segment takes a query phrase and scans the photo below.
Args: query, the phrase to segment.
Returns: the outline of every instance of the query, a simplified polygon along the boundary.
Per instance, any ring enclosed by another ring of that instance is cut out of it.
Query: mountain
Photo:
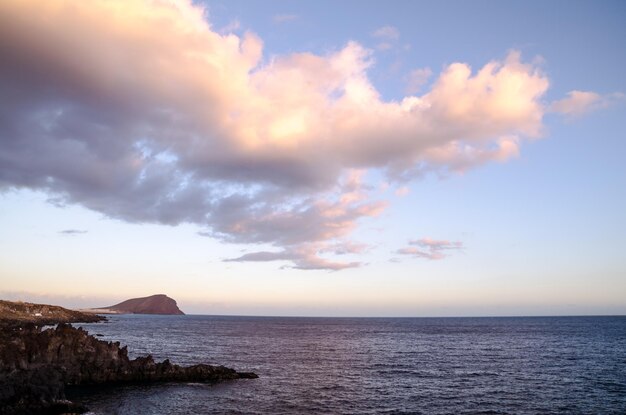
[[[175,300],[163,294],[158,294],[147,297],[137,298],[127,300],[115,305],[103,308],[119,313],[126,314],[154,314],[177,315],[184,315],[184,313],[179,309]]]

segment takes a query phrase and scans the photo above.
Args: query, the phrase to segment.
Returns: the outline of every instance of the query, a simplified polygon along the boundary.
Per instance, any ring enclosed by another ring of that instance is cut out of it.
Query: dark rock
[[[239,373],[230,368],[201,364],[188,367],[183,367],[173,364],[168,360],[157,362],[150,356],[140,357],[133,360],[129,360],[126,346],[120,347],[119,342],[106,342],[89,335],[85,330],[61,323],[54,329],[44,330],[33,324],[5,327],[0,333],[0,413],[5,414],[38,413],[49,413],[53,414],[68,412],[80,413],[80,407],[65,400],[65,387],[70,386],[179,381],[186,382],[217,382],[244,378],[249,379],[258,377],[253,373]]]
[[[28,323],[32,323],[38,325],[54,325],[61,322],[68,323],[86,323],[97,322],[106,320],[106,318],[92,313],[86,313],[57,306],[24,302],[17,302],[0,300],[0,327],[13,326],[22,326]]]
[[[258,375],[252,372],[238,372],[239,378],[244,379],[257,379],[258,377]]]

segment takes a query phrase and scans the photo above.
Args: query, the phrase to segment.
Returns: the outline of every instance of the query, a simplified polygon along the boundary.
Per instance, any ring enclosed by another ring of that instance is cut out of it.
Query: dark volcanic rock
[[[122,313],[141,314],[154,314],[177,315],[184,315],[184,313],[179,309],[175,300],[163,294],[158,294],[147,297],[130,299],[115,305],[103,308]]]
[[[43,330],[33,324],[27,324],[22,327],[10,326],[3,327],[0,333],[0,409],[1,414],[51,413],[81,412],[81,407],[65,400],[65,386],[76,385],[95,385],[146,382],[167,382],[171,381],[214,382],[244,378],[257,378],[254,373],[240,373],[225,367],[200,364],[188,367],[175,365],[166,360],[162,362],[155,362],[151,356],[142,357],[132,360],[128,359],[126,347],[120,347],[119,342],[112,343],[99,340],[92,336],[82,329],[65,324],[60,324],[54,329]]]
[[[98,315],[71,310],[58,306],[42,304],[37,304],[25,302],[17,302],[0,300],[0,326],[16,325],[20,325],[31,322],[40,325],[53,325],[59,323],[76,323],[80,322],[84,323],[95,322],[106,320],[106,318]]]

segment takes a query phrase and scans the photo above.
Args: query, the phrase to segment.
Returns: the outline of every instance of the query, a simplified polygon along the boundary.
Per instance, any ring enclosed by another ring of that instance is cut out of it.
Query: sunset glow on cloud
[[[228,242],[269,245],[276,250],[248,253],[228,261],[284,261],[299,269],[340,269],[357,266],[361,263],[324,258],[330,245],[352,243],[349,236],[362,220],[380,215],[389,203],[372,194],[367,174],[374,172],[384,175],[389,182],[404,183],[430,172],[461,172],[492,161],[504,161],[519,155],[522,141],[543,135],[543,117],[549,109],[543,98],[551,83],[544,71],[513,50],[476,68],[461,62],[450,63],[435,75],[429,90],[397,100],[384,100],[367,75],[374,62],[373,51],[353,40],[324,55],[306,52],[267,57],[264,53],[263,39],[250,31],[241,36],[215,32],[204,9],[187,1],[127,0],[86,2],[11,0],[0,3],[0,69],[3,94],[0,98],[0,187],[44,190],[60,203],[77,204],[124,221],[170,224],[191,223],[203,228],[203,233]],[[551,105],[554,112],[580,113],[600,99],[596,93],[574,91],[566,98]],[[434,258],[450,247],[422,243],[399,252]],[[373,33],[379,39],[394,41],[400,36],[396,28],[384,25]],[[431,75],[430,69],[414,72],[414,92]],[[281,22],[295,19],[291,14],[275,19]],[[408,195],[406,186],[395,193]]]
[[[603,96],[597,93],[588,91],[579,91],[575,90],[569,92],[567,97],[552,103],[550,109],[555,112],[571,116],[579,116],[585,113],[598,109],[606,107],[617,101],[621,100],[625,97],[623,93],[614,93]]]
[[[451,2],[398,0],[393,2],[329,1],[304,2],[224,0],[0,0],[0,299],[39,300],[72,307],[112,304],[158,291],[178,300],[182,309],[204,314],[381,316],[623,314],[626,309],[626,285],[622,247],[626,245],[626,163],[622,161],[626,148],[626,99],[623,4],[619,2]]]

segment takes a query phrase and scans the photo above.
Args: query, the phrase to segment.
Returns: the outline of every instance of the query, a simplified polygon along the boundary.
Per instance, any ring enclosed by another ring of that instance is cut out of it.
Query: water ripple
[[[114,316],[109,324],[83,325],[90,331],[104,334],[104,339],[126,343],[133,356],[152,354],[157,359],[169,358],[177,364],[213,363],[258,373],[262,378],[215,385],[193,384],[172,384],[147,387],[132,386],[73,392],[72,397],[85,403],[97,414],[191,414],[198,413],[265,414],[566,414],[574,413],[626,414],[626,317],[384,319],[222,317],[196,316]]]

